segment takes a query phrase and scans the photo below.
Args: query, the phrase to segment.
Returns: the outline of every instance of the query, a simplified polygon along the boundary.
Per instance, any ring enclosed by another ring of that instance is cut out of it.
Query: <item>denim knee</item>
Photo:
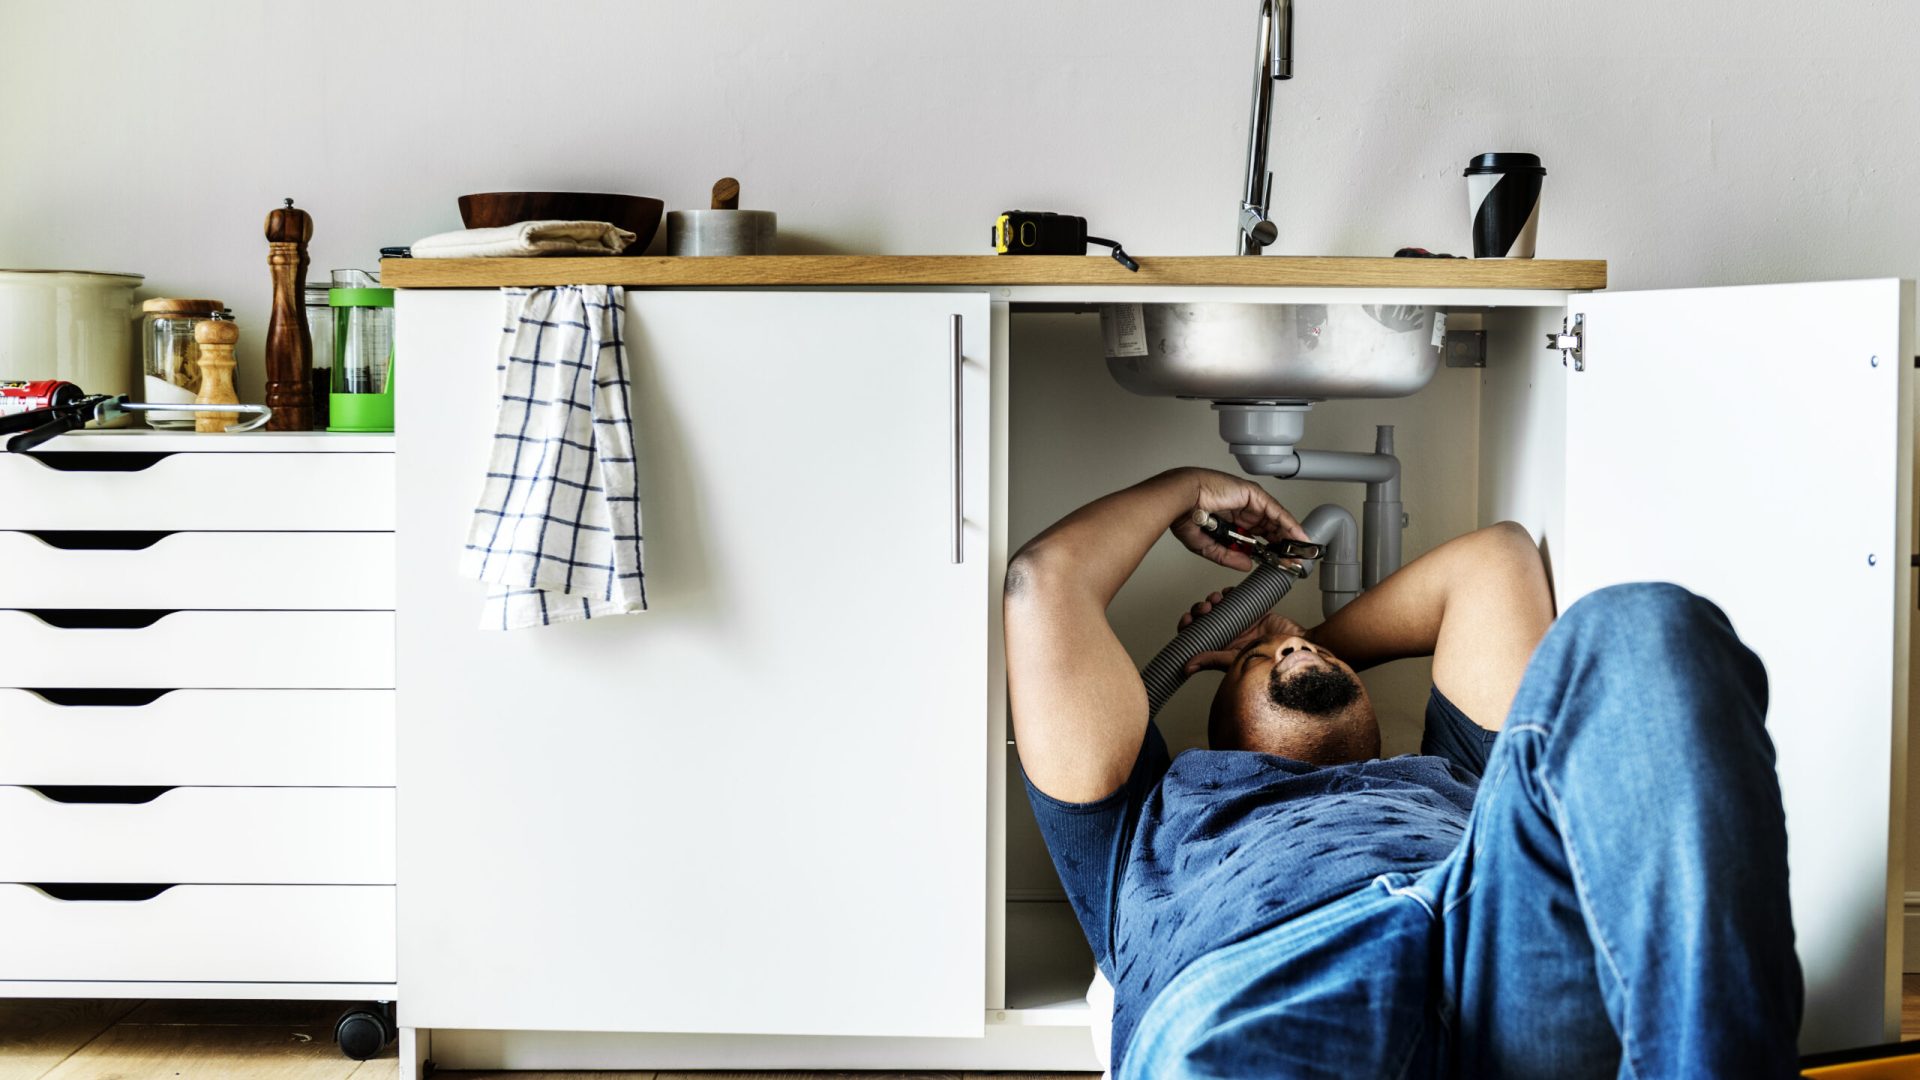
[[[1680,586],[1669,582],[1636,582],[1605,587],[1587,595],[1575,603],[1559,620],[1575,629],[1597,622],[1613,629],[1629,625],[1663,634],[1701,630],[1723,632],[1730,627],[1725,615],[1716,605]]]
[[[1672,583],[1644,582],[1606,587],[1579,600],[1557,621],[1535,658],[1586,684],[1587,689],[1674,702],[1714,698],[1741,699],[1755,707],[1737,710],[1763,719],[1767,694],[1765,671],[1756,657],[1738,638],[1725,614],[1711,602]],[[1636,728],[1651,721],[1667,727],[1691,715],[1680,710],[1657,721],[1636,710],[1609,712],[1609,720]],[[1576,714],[1594,712],[1590,703]]]

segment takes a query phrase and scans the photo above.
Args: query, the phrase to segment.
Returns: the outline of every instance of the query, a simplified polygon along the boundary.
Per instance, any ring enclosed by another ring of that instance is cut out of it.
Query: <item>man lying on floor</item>
[[[1765,719],[1766,673],[1715,606],[1673,585],[1627,585],[1596,592],[1555,621],[1549,583],[1529,534],[1508,523],[1460,537],[1419,558],[1309,631],[1273,614],[1189,668],[1223,671],[1203,749],[1170,760],[1137,671],[1104,617],[1109,603],[1168,524],[1191,551],[1240,571],[1251,564],[1187,523],[1197,507],[1264,538],[1305,538],[1293,516],[1256,484],[1223,473],[1184,468],[1083,506],[1029,543],[1009,565],[1004,608],[1012,718],[1034,812],[1075,911],[1116,994],[1112,1052],[1115,1077],[1792,1077],[1802,994],[1789,910],[1784,818]],[[1379,724],[1357,671],[1393,659],[1432,655],[1433,681],[1421,754],[1381,759]]]

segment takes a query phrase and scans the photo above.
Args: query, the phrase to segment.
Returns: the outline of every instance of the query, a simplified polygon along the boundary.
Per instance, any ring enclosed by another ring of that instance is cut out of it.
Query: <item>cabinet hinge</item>
[[[1547,333],[1547,348],[1562,352],[1564,366],[1570,361],[1574,372],[1584,371],[1583,351],[1584,313],[1578,313],[1572,316],[1570,326],[1568,321],[1563,318],[1563,329],[1559,334]]]

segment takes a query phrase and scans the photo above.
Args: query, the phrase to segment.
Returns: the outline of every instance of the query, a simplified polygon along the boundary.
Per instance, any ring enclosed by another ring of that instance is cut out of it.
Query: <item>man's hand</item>
[[[1242,630],[1222,649],[1199,653],[1189,660],[1184,669],[1188,677],[1202,670],[1225,670],[1242,649],[1254,641],[1273,636],[1296,636],[1310,639],[1309,631],[1284,615],[1270,611]],[[1234,587],[1214,592],[1194,605],[1179,620],[1177,630],[1185,629],[1194,619],[1211,611]]]
[[[1267,491],[1251,481],[1213,470],[1190,467],[1161,475],[1172,481],[1192,486],[1193,506],[1172,523],[1171,532],[1187,549],[1227,568],[1250,571],[1254,564],[1248,555],[1228,549],[1202,530],[1193,519],[1193,510],[1212,514],[1241,533],[1272,541],[1282,539],[1309,540],[1295,517]]]

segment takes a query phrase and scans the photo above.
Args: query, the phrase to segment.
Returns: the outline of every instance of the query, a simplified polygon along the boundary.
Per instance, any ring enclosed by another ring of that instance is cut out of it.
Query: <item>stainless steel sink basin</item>
[[[1316,401],[1337,398],[1403,397],[1424,387],[1436,372],[1442,355],[1434,331],[1434,307],[1348,304],[1269,304],[1205,302],[1100,306],[1110,372],[1127,390],[1147,396],[1171,396],[1228,401]]]

